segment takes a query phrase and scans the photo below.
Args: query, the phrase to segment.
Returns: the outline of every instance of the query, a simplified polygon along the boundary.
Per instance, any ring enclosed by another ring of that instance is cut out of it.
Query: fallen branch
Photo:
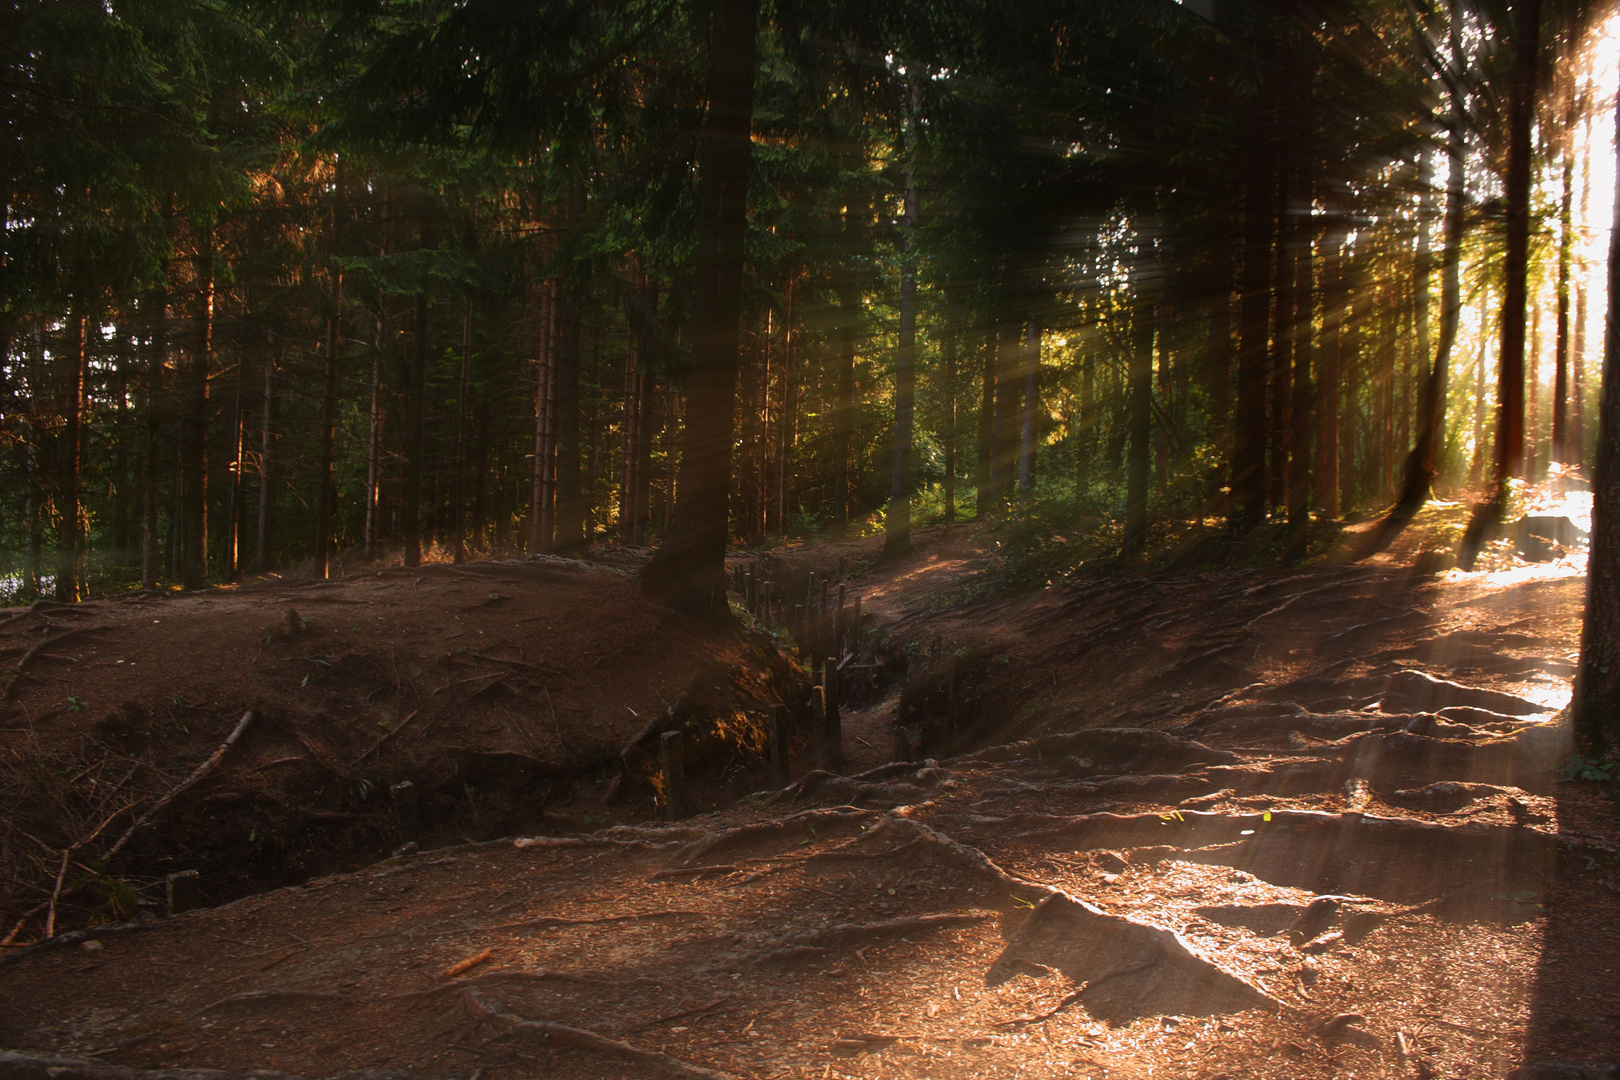
[[[125,845],[136,831],[148,822],[177,798],[207,776],[235,743],[242,737],[258,716],[256,711],[248,710],[227,738],[210,757],[196,767],[189,776],[132,823],[125,832],[103,857],[104,861],[110,861]]]
[[[477,989],[468,988],[465,995],[469,1010],[475,1015],[487,1020],[498,1029],[550,1048],[589,1050],[622,1060],[659,1069],[682,1080],[739,1080],[734,1075],[689,1063],[658,1051],[645,1050],[586,1029],[576,1028],[548,1021],[529,1020],[508,1012],[482,995]]]

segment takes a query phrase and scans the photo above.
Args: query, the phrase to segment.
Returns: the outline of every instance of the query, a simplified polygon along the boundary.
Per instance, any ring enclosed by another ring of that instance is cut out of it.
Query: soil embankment
[[[0,959],[0,1044],[28,1055],[92,1056],[129,1067],[274,1068],[313,1077],[370,1067],[426,1077],[1202,1077],[1502,1077],[1532,1062],[1614,1060],[1619,1054],[1617,819],[1601,784],[1559,780],[1572,748],[1558,718],[1575,649],[1582,579],[1571,565],[1499,562],[1480,574],[1419,574],[1389,559],[1364,568],[1121,574],[1030,595],[947,602],[984,571],[986,553],[959,533],[899,564],[864,571],[850,549],[780,554],[778,574],[843,557],[870,620],[848,668],[870,673],[845,729],[890,747],[898,709],[914,761],[858,761],[837,774],[810,770],[800,751],[792,786],[676,823],[574,828],[416,853],[97,939]],[[958,745],[939,726],[937,676],[958,655]],[[472,675],[444,671],[422,693]],[[1521,1077],[1589,1075],[1531,1069]]]

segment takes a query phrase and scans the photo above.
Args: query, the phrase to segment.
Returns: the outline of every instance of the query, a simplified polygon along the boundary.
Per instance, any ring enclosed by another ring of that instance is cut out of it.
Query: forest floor
[[[1620,1061],[1620,822],[1606,784],[1558,778],[1574,749],[1558,712],[1568,700],[1584,585],[1582,552],[1541,551],[1528,563],[1504,540],[1470,573],[1442,570],[1424,553],[1452,543],[1466,508],[1439,505],[1385,554],[1358,564],[1259,569],[1177,560],[1023,592],[998,591],[995,540],[968,527],[921,529],[912,555],[878,565],[875,540],[737,554],[736,561],[797,590],[813,570],[863,597],[861,645],[845,657],[845,768],[815,771],[801,734],[789,788],[763,789],[759,719],[770,700],[807,700],[767,634],[703,632],[657,612],[617,570],[544,560],[365,576],[320,589],[274,583],[201,597],[103,602],[76,616],[41,608],[58,629],[106,625],[24,668],[6,731],[12,758],[31,747],[97,773],[138,811],[204,757],[249,707],[264,715],[206,778],[129,843],[133,867],[195,866],[228,903],[169,918],[103,925],[0,956],[1,1076],[30,1075],[47,1054],[106,1063],[52,1074],[117,1080],[117,1068],[274,1069],[311,1077],[369,1068],[433,1078],[616,1077],[1503,1077],[1528,1062]],[[645,746],[672,722],[688,732],[703,814],[658,824]],[[247,833],[254,819],[326,874],[264,891],[277,875],[299,878],[296,858],[234,856],[205,830]],[[64,840],[35,840],[48,891]],[[60,902],[84,924],[94,873]],[[201,703],[195,723],[151,703],[170,696]],[[414,831],[420,847],[350,870]],[[277,638],[286,606],[311,626]],[[396,777],[421,787],[412,819]],[[91,829],[101,822],[82,796],[73,805]],[[1611,1075],[1529,1069],[1524,1078]],[[305,769],[305,787],[273,779]]]

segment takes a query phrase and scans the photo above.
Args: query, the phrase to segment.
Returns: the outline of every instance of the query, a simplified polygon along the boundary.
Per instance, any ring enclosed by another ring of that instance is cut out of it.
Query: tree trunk
[[[1151,422],[1154,333],[1154,302],[1148,297],[1146,287],[1139,282],[1133,282],[1133,343],[1129,363],[1129,431],[1130,445],[1127,476],[1126,515],[1122,553],[1128,556],[1140,553],[1146,546],[1148,488],[1151,468]],[[1144,253],[1140,258],[1144,261],[1152,257]]]
[[[466,562],[466,467],[467,417],[472,339],[472,302],[470,298],[465,301],[461,364],[459,373],[456,436],[456,470],[452,516],[454,535],[454,563]]]
[[[1239,277],[1239,337],[1233,447],[1230,472],[1231,501],[1228,525],[1235,532],[1249,532],[1265,524],[1267,513],[1266,456],[1268,440],[1267,387],[1272,241],[1275,220],[1276,172],[1272,166],[1268,124],[1256,114],[1246,121],[1244,162],[1246,170],[1243,218],[1242,268]]]
[[[991,334],[986,334],[980,348],[981,370],[981,389],[977,431],[977,459],[974,477],[975,495],[975,518],[983,518],[994,498],[993,481],[995,433],[994,429],[996,377],[996,351]]]
[[[242,478],[244,462],[245,391],[246,364],[243,357],[238,356],[232,412],[233,457],[230,468],[223,560],[223,575],[226,582],[235,583],[238,579],[240,567],[240,522],[242,514]]]
[[[945,395],[943,444],[944,456],[943,501],[943,519],[947,528],[955,524],[956,517],[956,488],[958,456],[958,377],[957,364],[958,334],[955,325],[948,324],[942,345]]]
[[[779,428],[779,450],[777,460],[777,476],[778,532],[782,537],[787,537],[790,509],[789,490],[794,478],[792,467],[792,457],[797,441],[797,378],[795,362],[796,339],[794,318],[795,278],[790,278],[784,291],[784,317],[782,387],[782,410]]]
[[[652,453],[654,435],[653,412],[656,378],[651,364],[652,356],[646,351],[652,337],[644,341],[638,378],[637,433],[635,460],[636,487],[634,501],[634,527],[633,542],[639,545],[648,544],[650,537]],[[656,284],[649,280],[644,283],[647,298],[646,311],[646,324],[649,335],[657,328],[658,293]]]
[[[1040,332],[1033,318],[1026,321],[1025,331],[1023,397],[1021,413],[1018,477],[1018,489],[1021,494],[1028,494],[1033,490],[1036,468],[1036,419],[1039,389],[1040,351],[1041,347]]]
[[[585,504],[581,485],[582,457],[580,417],[581,322],[578,304],[571,282],[560,278],[557,282],[553,363],[553,399],[556,416],[553,432],[556,460],[555,466],[556,528],[554,547],[557,552],[575,554],[585,546]],[[566,226],[570,237],[581,227],[586,209],[586,192],[582,183],[576,182],[569,188],[566,210]]]
[[[1610,232],[1605,350],[1594,467],[1592,526],[1589,553],[1586,601],[1579,666],[1570,710],[1577,735],[1594,756],[1611,750],[1620,739],[1620,228]],[[1615,194],[1615,221],[1620,223],[1620,187]],[[1617,167],[1620,167],[1620,143],[1617,143]]]
[[[275,454],[275,373],[280,364],[280,347],[277,343],[270,352],[266,361],[262,409],[257,526],[256,531],[255,572],[262,575],[269,571],[270,526],[273,501],[273,469]]]
[[[142,589],[156,590],[160,565],[159,536],[159,484],[162,438],[164,369],[167,357],[167,286],[168,264],[165,259],[159,270],[159,280],[164,283],[150,293],[145,304],[149,330],[149,337],[145,389],[145,426],[142,455],[141,511],[142,515]]]
[[[1572,338],[1571,379],[1569,410],[1569,432],[1566,440],[1567,464],[1578,471],[1584,466],[1585,419],[1583,389],[1585,370],[1587,322],[1588,318],[1587,291],[1588,266],[1585,256],[1586,245],[1582,242],[1576,250],[1574,325]],[[1590,225],[1589,200],[1591,184],[1592,110],[1589,100],[1583,103],[1583,147],[1579,219],[1582,232]]]
[[[374,313],[375,327],[368,426],[368,446],[366,496],[364,531],[365,560],[368,564],[375,562],[378,556],[378,528],[379,488],[381,477],[381,455],[383,419],[381,385],[381,361],[383,349],[383,319],[380,306]]]
[[[1562,166],[1562,197],[1560,207],[1560,234],[1558,256],[1557,302],[1555,357],[1555,379],[1553,392],[1550,460],[1564,465],[1570,462],[1567,403],[1569,374],[1571,278],[1573,247],[1574,113],[1574,95],[1571,91],[1566,110],[1563,131],[1565,148]]]
[[[1519,474],[1524,454],[1524,365],[1532,175],[1532,139],[1539,46],[1539,0],[1523,0],[1514,6],[1516,66],[1510,109],[1508,165],[1505,189],[1506,239],[1503,304],[1501,318],[1494,481],[1492,496],[1476,506],[1459,548],[1458,566],[1470,571],[1482,546],[1499,529],[1505,512],[1509,481]]]
[[[552,286],[548,283],[542,286],[539,299],[539,324],[537,338],[537,357],[534,440],[529,526],[528,553],[532,555],[550,551],[552,542],[552,500],[551,480],[552,410],[553,320]]]
[[[1270,265],[1275,301],[1273,312],[1269,381],[1270,414],[1269,437],[1268,503],[1274,509],[1288,506],[1290,433],[1291,385],[1298,319],[1293,260],[1298,230],[1294,212],[1294,156],[1286,148],[1276,156],[1277,190],[1275,237]]]
[[[426,391],[428,342],[428,297],[419,291],[415,298],[415,314],[411,364],[407,379],[406,426],[406,452],[404,466],[404,505],[402,509],[403,547],[403,565],[410,567],[421,565],[423,550],[422,523],[422,502],[425,466]]]
[[[1287,562],[1299,562],[1307,556],[1311,505],[1311,445],[1314,438],[1312,376],[1314,345],[1314,243],[1317,231],[1311,212],[1314,199],[1308,167],[1301,154],[1294,162],[1298,187],[1290,231],[1293,235],[1289,257],[1293,318],[1288,330],[1291,339],[1290,468],[1288,483],[1288,520],[1282,559]],[[1304,142],[1310,130],[1310,81],[1308,75],[1302,79],[1300,138]]]
[[[181,417],[181,579],[186,590],[207,588],[207,535],[208,473],[207,440],[209,390],[208,377],[212,351],[214,304],[214,256],[212,227],[202,229],[198,269],[199,287],[196,332],[192,346],[187,352],[188,364],[182,380],[183,406]]]
[[[81,497],[83,412],[85,403],[86,355],[85,333],[87,320],[82,301],[75,297],[67,322],[67,340],[62,351],[62,405],[60,410],[63,426],[59,444],[57,494],[58,528],[58,554],[54,596],[58,602],[73,603],[84,599],[84,539],[81,524]]]
[[[735,428],[735,401],[747,194],[751,155],[750,135],[757,56],[755,43],[759,0],[717,0],[712,10],[708,107],[700,134],[697,248],[691,374],[685,439],[679,480],[681,502],[667,537],[640,575],[646,589],[688,615],[724,622],[730,618],[723,561],[728,536],[731,447]]]
[[[839,323],[836,331],[837,347],[834,359],[835,363],[836,396],[833,413],[834,478],[832,536],[837,541],[847,536],[850,519],[851,462],[854,414],[854,366],[860,315],[858,294],[851,282],[846,282],[839,300]]]
[[[1003,324],[998,331],[993,470],[993,497],[998,503],[1010,499],[1014,492],[1019,451],[1019,430],[1027,368],[1026,351],[1017,325]]]
[[[328,579],[331,559],[336,497],[333,472],[337,407],[338,357],[341,329],[342,291],[342,269],[334,257],[328,268],[329,290],[324,364],[323,397],[318,474],[319,482],[314,563],[314,577]],[[335,199],[331,220],[333,252],[341,251],[344,219],[344,165],[340,157],[336,164]]]
[[[908,166],[903,198],[900,306],[896,361],[895,424],[889,507],[885,519],[884,557],[891,557],[908,551],[911,546],[911,483],[913,428],[915,399],[916,277],[914,236],[917,222],[917,206],[913,172]],[[919,98],[918,88],[913,84],[910,89],[911,121],[914,125]],[[909,140],[914,154],[916,137],[914,131]]]
[[[1335,217],[1327,232],[1324,250],[1323,342],[1316,386],[1317,442],[1313,489],[1315,504],[1329,521],[1340,517],[1340,417],[1341,375],[1345,326],[1349,303],[1349,293],[1345,276],[1343,250],[1345,239],[1343,227]]]

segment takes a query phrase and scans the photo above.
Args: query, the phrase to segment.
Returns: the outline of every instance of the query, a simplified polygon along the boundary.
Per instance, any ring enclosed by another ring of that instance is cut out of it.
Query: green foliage
[[[1577,753],[1559,767],[1558,778],[1560,782],[1573,782],[1578,781],[1607,783],[1614,780],[1614,763],[1597,758],[1590,758]]]

